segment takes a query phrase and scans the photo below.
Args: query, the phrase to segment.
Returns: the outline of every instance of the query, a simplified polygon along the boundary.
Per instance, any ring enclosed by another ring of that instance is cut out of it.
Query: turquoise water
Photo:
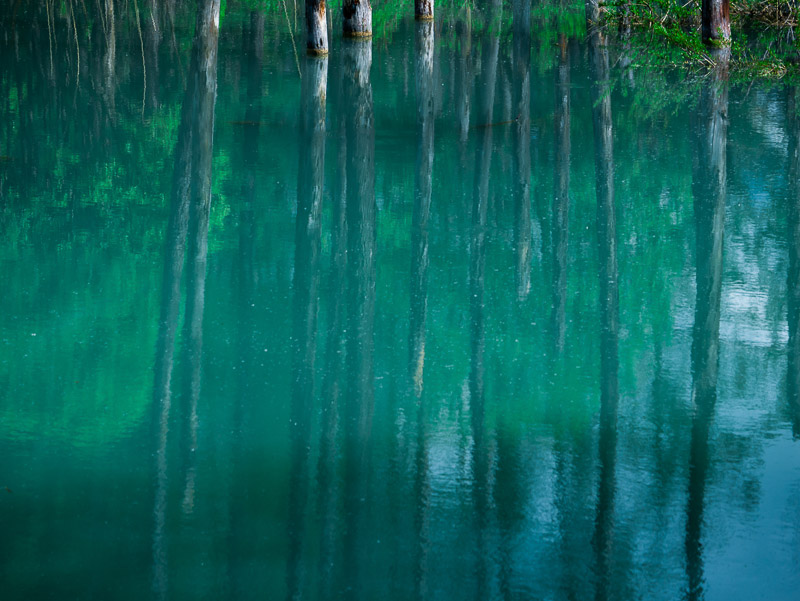
[[[305,59],[300,35],[286,35],[294,10],[263,13],[228,3],[217,34],[195,30],[195,6],[157,9],[143,1],[141,39],[132,7],[117,3],[114,17],[91,6],[28,7],[0,19],[0,266],[0,580],[3,599],[285,598],[440,599],[795,599],[800,582],[800,164],[793,89],[729,84],[724,69],[688,75],[637,67],[642,58],[615,33],[586,35],[581,11],[555,22],[534,6],[531,30],[512,24],[520,5],[438,15],[435,25],[391,19],[371,43],[345,43],[334,33],[328,60]]]

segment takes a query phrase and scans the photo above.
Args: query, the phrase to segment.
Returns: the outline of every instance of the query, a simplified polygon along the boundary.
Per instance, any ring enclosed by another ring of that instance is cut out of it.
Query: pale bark
[[[307,34],[307,53],[312,54],[323,55],[327,54],[329,49],[328,36],[328,29],[326,16],[327,10],[326,0],[306,0],[305,6],[305,10]]]
[[[343,33],[345,37],[371,37],[372,33],[372,9],[370,0],[343,0],[342,6],[343,20]]]

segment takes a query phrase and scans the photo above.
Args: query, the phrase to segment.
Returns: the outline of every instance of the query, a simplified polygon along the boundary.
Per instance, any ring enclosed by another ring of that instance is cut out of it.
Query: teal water
[[[582,11],[556,21],[534,6],[531,30],[512,25],[519,3],[466,14],[441,12],[434,26],[391,18],[371,43],[345,43],[334,33],[327,61],[296,56],[283,11],[253,11],[229,1],[218,32],[195,30],[195,7],[143,2],[141,39],[132,7],[117,1],[114,18],[90,5],[28,6],[0,13],[0,475],[0,597],[4,599],[288,598],[329,599],[795,599],[800,581],[800,133],[792,88],[730,84],[723,69],[691,75],[637,68],[637,56],[616,33],[586,35]]]

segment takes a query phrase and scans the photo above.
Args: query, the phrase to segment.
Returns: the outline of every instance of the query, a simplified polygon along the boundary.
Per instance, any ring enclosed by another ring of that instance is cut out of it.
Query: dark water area
[[[346,42],[334,14],[329,58],[305,58],[302,41],[302,4],[292,37],[293,6],[226,4],[222,13],[168,1],[45,2],[0,8],[0,599],[21,599],[797,599],[800,582],[800,125],[793,88],[731,84],[724,66],[693,75],[638,68],[635,51],[614,29],[586,31],[582,5],[566,16],[515,1],[472,11],[441,9],[434,23],[416,23],[410,5],[393,21],[375,3],[376,35],[371,41]]]

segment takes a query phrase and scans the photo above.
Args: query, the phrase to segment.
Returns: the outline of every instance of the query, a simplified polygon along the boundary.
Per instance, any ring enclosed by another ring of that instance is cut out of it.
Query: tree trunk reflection
[[[593,83],[591,87],[596,189],[601,329],[601,395],[599,452],[600,468],[593,544],[595,549],[597,578],[596,599],[608,599],[609,574],[612,542],[615,488],[617,423],[617,409],[619,396],[618,377],[618,353],[619,307],[614,178],[613,133],[609,79],[609,60],[606,39],[599,29],[592,27],[587,4],[590,63]]]
[[[194,38],[190,71],[191,76],[185,93],[176,148],[169,221],[167,231],[161,309],[154,372],[153,421],[157,433],[154,552],[154,586],[159,599],[167,595],[167,556],[166,523],[168,475],[167,451],[171,396],[171,379],[180,297],[180,284],[187,247],[187,302],[186,307],[188,414],[180,422],[186,420],[189,437],[184,446],[192,455],[196,447],[197,403],[199,394],[208,220],[211,186],[211,167],[216,91],[216,69],[220,0],[208,0],[199,7]],[[193,492],[193,471],[190,466],[187,473],[184,500]]]
[[[800,121],[797,88],[791,88],[789,95],[789,100],[787,108],[789,125],[789,184],[790,188],[789,205],[787,213],[789,262],[787,278],[787,318],[789,335],[788,346],[787,389],[790,417],[795,436],[800,436],[800,332],[798,328],[800,321]]]
[[[295,261],[294,265],[292,401],[290,424],[291,452],[291,473],[288,527],[289,552],[288,561],[288,598],[293,599],[301,598],[305,572],[302,559],[307,507],[309,472],[308,455],[310,444],[314,391],[314,368],[316,353],[317,319],[319,295],[319,260],[321,240],[322,195],[324,172],[326,103],[328,59],[324,58],[306,58],[301,94],[301,136],[300,140],[295,235]]]
[[[515,123],[513,128],[514,144],[514,193],[515,215],[514,225],[515,265],[517,297],[521,300],[528,296],[530,289],[531,247],[532,226],[531,221],[530,180],[531,176],[530,121],[530,62],[531,46],[530,23],[530,0],[515,0],[513,20],[513,107],[512,112],[515,116]]]
[[[566,322],[567,266],[569,211],[570,164],[570,67],[567,40],[565,34],[559,36],[559,61],[556,71],[555,102],[554,122],[555,126],[554,141],[555,155],[552,230],[553,276],[553,297],[552,320],[554,327],[554,336],[557,352],[564,350]]]
[[[426,594],[426,576],[428,524],[428,491],[426,422],[426,404],[424,396],[424,375],[429,254],[428,243],[428,224],[431,206],[434,147],[434,26],[433,20],[421,20],[416,25],[416,41],[415,64],[417,103],[417,147],[414,204],[412,216],[411,251],[412,256],[411,269],[409,330],[409,369],[415,397],[417,401],[417,444],[415,462],[414,496],[416,500],[414,521],[416,533],[415,581],[417,598],[424,598]]]
[[[482,49],[482,71],[478,86],[478,116],[479,124],[475,168],[475,183],[472,207],[471,239],[469,277],[471,331],[470,339],[471,343],[469,384],[473,447],[472,467],[477,540],[476,551],[476,599],[488,598],[488,579],[486,531],[488,527],[489,491],[489,450],[485,435],[484,362],[485,338],[484,305],[487,217],[493,137],[492,117],[494,105],[499,51],[499,33],[497,29],[502,12],[502,4],[497,0],[493,0],[486,15],[489,35]]]
[[[344,552],[345,582],[351,595],[355,595],[355,586],[359,581],[359,558],[364,551],[361,535],[364,503],[368,500],[367,479],[374,400],[373,334],[375,312],[376,276],[376,208],[374,188],[374,149],[375,137],[371,77],[372,47],[370,42],[348,41],[343,47],[344,84],[342,113],[347,141],[346,171],[347,185],[346,219],[347,223],[347,258],[346,279],[347,287],[346,400],[344,410],[345,441],[344,446],[345,476],[344,489],[345,515],[347,519]]]
[[[709,432],[716,399],[724,221],[727,174],[727,125],[728,121],[727,50],[722,50],[717,57],[719,61],[701,90],[697,116],[693,158],[692,191],[694,198],[696,241],[696,301],[692,343],[692,423],[685,545],[689,599],[700,599],[704,597],[704,579],[702,529],[705,491],[709,464]]]

